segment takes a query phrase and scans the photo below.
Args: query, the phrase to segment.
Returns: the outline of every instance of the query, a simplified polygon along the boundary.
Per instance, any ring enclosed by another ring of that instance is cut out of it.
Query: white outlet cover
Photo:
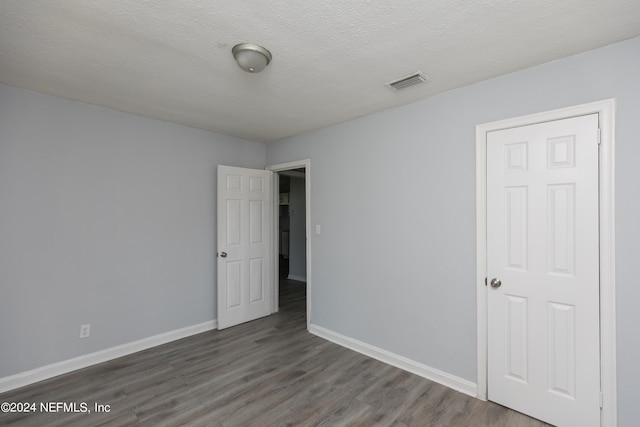
[[[91,325],[89,324],[83,324],[85,325],[81,325],[80,332],[80,338],[85,338],[90,336],[90,329]]]

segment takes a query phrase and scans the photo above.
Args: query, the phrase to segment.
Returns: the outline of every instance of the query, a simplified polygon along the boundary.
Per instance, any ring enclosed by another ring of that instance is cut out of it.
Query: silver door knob
[[[502,284],[500,279],[494,278],[493,278],[490,283],[491,287],[495,288],[499,288],[501,285]]]
[[[227,257],[227,253],[225,252],[220,252],[220,257],[225,258]]]

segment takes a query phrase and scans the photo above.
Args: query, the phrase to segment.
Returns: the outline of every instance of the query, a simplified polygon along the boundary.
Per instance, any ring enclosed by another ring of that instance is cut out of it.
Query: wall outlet
[[[90,329],[91,325],[89,324],[82,324],[80,328],[80,338],[86,338],[90,336]]]

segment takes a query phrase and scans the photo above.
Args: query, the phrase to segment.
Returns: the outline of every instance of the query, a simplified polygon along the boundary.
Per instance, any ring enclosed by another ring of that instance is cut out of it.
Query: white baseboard
[[[293,275],[289,274],[287,278],[291,280],[299,281],[302,282],[306,282],[306,277],[304,276]]]
[[[135,341],[77,357],[6,377],[0,379],[0,393],[11,390],[93,365],[121,357],[193,335],[215,329],[217,328],[217,320],[213,320],[145,338]]]
[[[473,397],[477,397],[477,384],[459,377],[455,376],[431,367],[427,366],[377,347],[368,344],[342,335],[335,332],[313,324],[309,328],[309,332],[320,337],[365,355],[438,383]]]

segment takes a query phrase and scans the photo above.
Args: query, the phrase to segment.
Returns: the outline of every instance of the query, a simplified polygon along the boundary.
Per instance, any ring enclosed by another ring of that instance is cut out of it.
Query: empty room
[[[0,8],[0,424],[22,426],[512,426],[639,426],[640,325],[640,262],[640,2],[632,1],[563,0],[455,2],[442,0],[386,2],[327,1],[311,3],[224,1],[34,1],[2,0]]]

